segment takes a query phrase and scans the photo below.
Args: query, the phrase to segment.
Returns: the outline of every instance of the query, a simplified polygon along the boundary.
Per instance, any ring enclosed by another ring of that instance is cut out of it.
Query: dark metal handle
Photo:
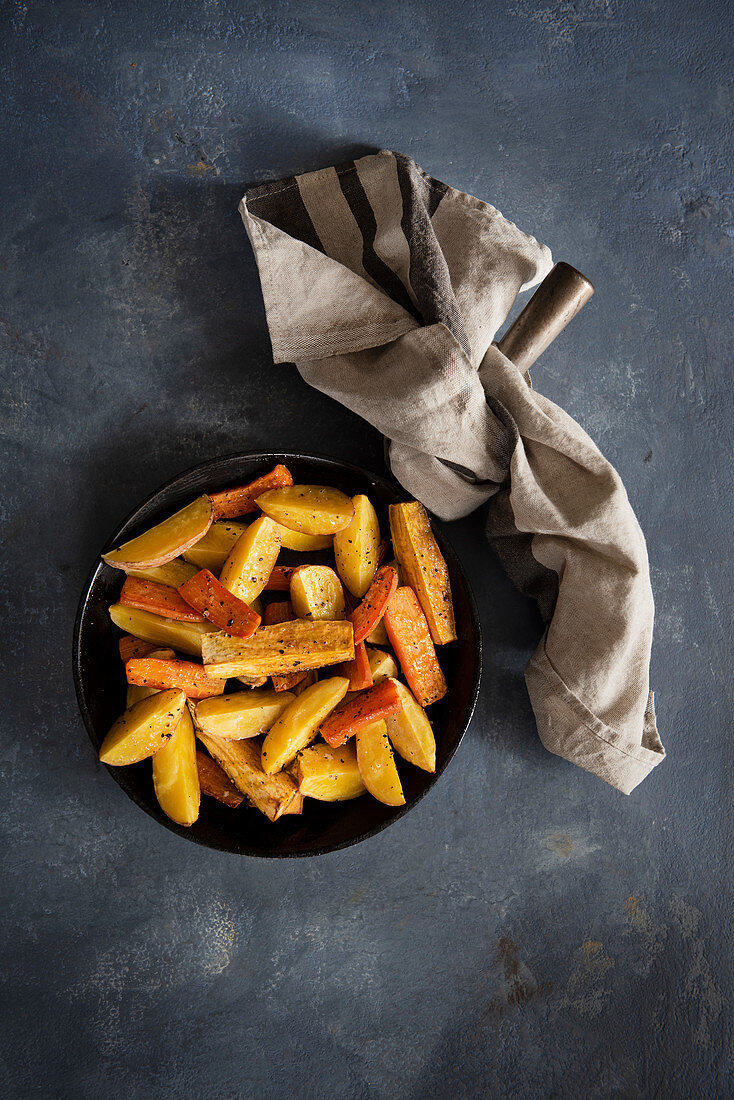
[[[559,262],[552,269],[497,345],[501,352],[525,373],[593,295],[594,287],[584,275],[567,263]]]

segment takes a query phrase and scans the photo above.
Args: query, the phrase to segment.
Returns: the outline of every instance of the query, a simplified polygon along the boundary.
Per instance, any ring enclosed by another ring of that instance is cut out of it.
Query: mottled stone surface
[[[731,6],[721,2],[590,0],[422,3],[71,2],[25,2],[0,8],[3,148],[0,307],[3,420],[2,564],[5,671],[2,726],[2,1090],[5,1096],[84,1097],[675,1097],[732,1095],[725,1049],[731,1038],[730,824],[732,451],[729,324],[732,267]],[[290,366],[272,366],[256,271],[235,207],[245,185],[383,146],[405,151],[436,176],[487,199],[593,278],[598,294],[533,372],[536,385],[580,420],[621,472],[648,539],[658,613],[653,668],[660,727],[670,758],[628,799],[544,751],[537,740],[521,672],[540,631],[535,610],[514,592],[481,539],[481,514],[450,528],[481,605],[487,647],[483,689],[475,720],[456,759],[433,793],[395,827],[362,846],[319,860],[274,864],[236,859],[197,848],[160,828],[134,807],[95,760],[77,712],[70,672],[71,628],[78,595],[98,545],[134,504],[161,482],[192,463],[234,450],[272,448],[324,451],[381,470],[382,440],[353,416],[307,388]]]

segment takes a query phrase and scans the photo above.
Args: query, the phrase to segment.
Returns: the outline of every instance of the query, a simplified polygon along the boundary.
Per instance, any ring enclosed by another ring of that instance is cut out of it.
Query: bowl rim
[[[459,573],[463,581],[475,634],[475,662],[467,712],[462,731],[440,765],[420,792],[403,806],[395,807],[390,817],[350,839],[322,846],[289,852],[279,851],[267,852],[243,849],[236,851],[216,841],[200,837],[169,819],[161,820],[127,780],[124,769],[103,765],[127,796],[154,821],[185,840],[234,856],[265,859],[295,859],[323,855],[343,850],[376,836],[399,820],[418,804],[434,787],[453,759],[471,723],[476,707],[481,682],[483,647],[481,623],[474,595],[460,560],[444,530],[442,521],[431,515],[431,526],[438,529],[443,551],[450,559],[452,567]],[[315,460],[370,480],[395,493],[396,489],[410,499],[410,494],[396,481],[392,482],[368,469],[334,457],[313,452],[235,451],[193,465],[173,476],[153,490],[126,515],[98,553],[84,583],[75,616],[72,649],[72,670],[78,707],[93,749],[97,755],[97,733],[86,703],[80,653],[82,626],[90,591],[99,571],[106,566],[100,556],[119,543],[121,533],[155,498],[183,482],[195,473],[200,474],[225,462],[243,459],[268,462],[306,461]]]

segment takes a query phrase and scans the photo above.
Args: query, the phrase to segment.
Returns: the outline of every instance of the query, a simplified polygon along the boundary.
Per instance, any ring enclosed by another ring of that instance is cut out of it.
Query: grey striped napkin
[[[537,600],[547,626],[543,637],[526,670],[526,680],[543,745],[628,794],[666,754],[657,733],[649,676],[653,607],[645,542],[618,475],[575,421],[534,390],[491,342],[520,290],[540,281],[552,266],[550,251],[502,217],[492,206],[429,177],[405,155],[385,151],[345,164],[248,190],[240,208],[258,263],[275,361],[295,362],[305,380],[361,415],[388,438],[391,469],[403,486],[442,519],[457,519],[491,498],[487,534],[517,587]]]

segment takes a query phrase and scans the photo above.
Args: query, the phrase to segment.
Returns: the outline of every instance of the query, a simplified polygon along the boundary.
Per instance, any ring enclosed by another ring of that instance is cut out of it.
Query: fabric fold
[[[486,532],[512,580],[537,602],[547,627],[526,671],[526,680],[543,745],[628,794],[663,757],[648,681],[654,613],[645,541],[619,477],[578,423],[528,385],[518,369],[491,343],[520,290],[538,283],[552,267],[550,251],[482,201],[431,178],[406,156],[385,151],[342,165],[252,189],[239,207],[258,262],[275,360],[295,362],[305,381],[354,410],[387,437],[391,470],[405,488],[442,519],[458,519],[491,498]]]

